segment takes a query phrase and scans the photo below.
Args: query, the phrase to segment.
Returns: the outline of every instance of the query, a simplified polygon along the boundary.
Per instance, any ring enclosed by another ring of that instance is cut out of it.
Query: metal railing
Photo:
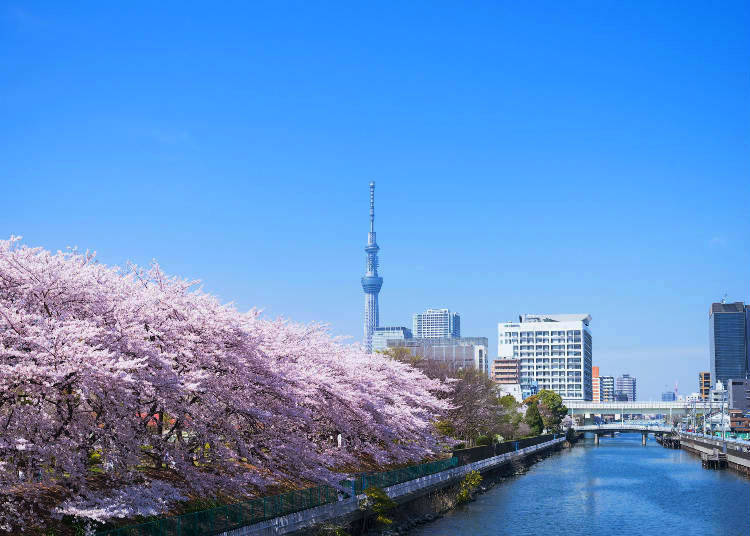
[[[680,431],[680,435],[684,435],[696,438],[697,439],[702,439],[715,442],[717,444],[724,442],[735,445],[741,448],[746,448],[750,447],[750,440],[746,440],[738,438],[728,438],[724,439],[720,436],[707,434],[697,433],[692,432]]]
[[[578,431],[585,431],[632,430],[658,432],[668,432],[673,430],[672,427],[663,423],[658,424],[654,423],[646,424],[637,424],[626,421],[623,423],[609,423],[585,425],[577,425],[572,428]]]
[[[97,536],[200,536],[216,534],[307,509],[338,501],[343,495],[332,486],[319,486],[296,491],[240,502],[171,517],[160,518],[139,524],[99,531]],[[457,466],[458,458],[451,458],[379,473],[361,474],[341,482],[342,486],[357,496],[370,486],[383,488],[449,469]]]
[[[301,490],[297,490],[278,495],[251,500],[175,516],[156,519],[148,522],[98,532],[98,536],[201,536],[219,533],[306,509],[337,501],[338,493],[335,488],[328,486],[319,486]]]
[[[458,466],[458,458],[452,456],[451,458],[414,466],[407,467],[390,471],[378,473],[357,475],[351,482],[351,488],[354,494],[358,495],[364,492],[368,487],[373,486],[384,488],[449,469]]]

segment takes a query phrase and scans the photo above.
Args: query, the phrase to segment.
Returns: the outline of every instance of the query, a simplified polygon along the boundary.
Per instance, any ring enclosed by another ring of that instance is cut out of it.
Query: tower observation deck
[[[378,276],[378,254],[379,248],[376,242],[376,234],[374,228],[374,195],[375,183],[370,181],[370,229],[368,235],[368,242],[365,248],[366,256],[366,273],[361,279],[362,288],[365,294],[364,323],[364,344],[365,348],[368,353],[372,353],[372,337],[375,330],[379,325],[379,314],[378,295],[383,283],[383,278]]]

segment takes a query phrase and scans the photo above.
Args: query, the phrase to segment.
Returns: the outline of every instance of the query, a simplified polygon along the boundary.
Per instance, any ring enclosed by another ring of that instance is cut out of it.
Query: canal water
[[[699,458],[684,451],[661,448],[651,437],[646,447],[642,446],[640,434],[623,434],[613,438],[602,438],[598,447],[588,438],[573,448],[556,453],[534,465],[524,474],[509,478],[485,493],[477,496],[477,500],[451,511],[442,518],[411,531],[409,536],[444,536],[535,535],[578,536],[586,535],[629,536],[750,536],[750,480],[729,470],[716,471],[703,469]]]

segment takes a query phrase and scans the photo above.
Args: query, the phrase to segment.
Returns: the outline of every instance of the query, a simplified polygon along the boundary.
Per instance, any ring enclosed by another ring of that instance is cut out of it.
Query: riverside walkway
[[[181,515],[159,518],[143,523],[98,531],[96,536],[199,536],[214,535],[235,536],[275,535],[288,534],[331,521],[354,520],[360,517],[359,501],[364,498],[363,491],[370,486],[381,488],[398,503],[405,503],[437,489],[455,484],[470,471],[486,472],[565,442],[565,437],[551,434],[469,449],[456,450],[451,458],[377,473],[355,475],[342,482],[339,490],[329,486],[319,486],[217,507]]]
[[[452,485],[458,482],[468,473],[472,471],[487,472],[503,465],[561,444],[565,441],[565,437],[561,436],[526,448],[492,457],[384,488],[389,497],[400,503],[406,502],[440,488]],[[334,520],[350,520],[360,516],[359,501],[364,498],[364,494],[342,498],[334,503],[320,506],[221,533],[221,536],[265,536],[289,534]]]
[[[714,455],[718,453],[725,454],[728,466],[733,469],[746,475],[750,476],[750,441],[735,439],[723,439],[719,437],[687,432],[679,432],[680,448],[684,449],[697,455]]]

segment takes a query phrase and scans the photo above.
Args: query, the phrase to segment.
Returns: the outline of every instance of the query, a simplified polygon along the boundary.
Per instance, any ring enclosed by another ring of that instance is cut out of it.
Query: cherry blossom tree
[[[420,460],[441,451],[433,424],[450,406],[437,395],[447,387],[410,366],[382,356],[365,354],[360,347],[331,337],[324,326],[265,319],[257,310],[241,313],[198,288],[196,282],[165,276],[156,263],[146,270],[132,265],[123,270],[96,262],[94,254],[71,251],[55,253],[25,246],[15,238],[0,242],[0,529],[18,530],[33,522],[37,510],[53,498],[55,513],[102,521],[117,517],[159,514],[187,496],[249,496],[276,482],[337,484],[343,472],[371,464],[386,465]]]

